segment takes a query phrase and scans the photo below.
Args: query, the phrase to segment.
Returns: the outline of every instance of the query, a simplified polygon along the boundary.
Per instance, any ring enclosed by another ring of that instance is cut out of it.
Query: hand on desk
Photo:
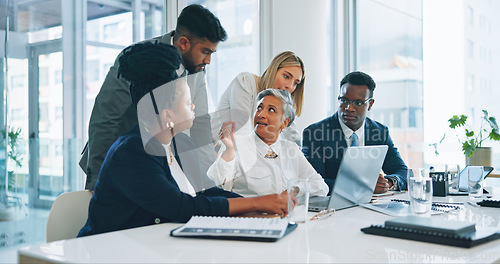
[[[272,194],[263,196],[247,198],[234,198],[228,199],[229,205],[229,215],[233,215],[244,214],[254,212],[273,214],[281,215],[282,217],[287,216],[288,212],[287,200],[288,196],[286,192],[284,192],[280,194]]]
[[[254,198],[258,200],[259,207],[258,211],[261,212],[276,214],[280,215],[283,217],[287,215],[288,213],[288,209],[287,202],[288,196],[286,192],[284,192],[280,194],[274,194],[257,197]]]
[[[384,178],[382,174],[379,174],[379,175],[375,189],[374,193],[377,194],[384,193],[388,191],[391,186],[392,182]]]

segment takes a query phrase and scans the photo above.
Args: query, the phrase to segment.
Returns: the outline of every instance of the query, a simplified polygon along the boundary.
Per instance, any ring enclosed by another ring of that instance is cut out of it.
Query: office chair
[[[88,214],[89,201],[93,194],[89,191],[86,190],[82,191],[77,191],[64,193],[57,197],[53,204],[48,217],[46,229],[46,241],[49,242],[72,238],[76,238],[80,229],[83,227],[86,222]]]

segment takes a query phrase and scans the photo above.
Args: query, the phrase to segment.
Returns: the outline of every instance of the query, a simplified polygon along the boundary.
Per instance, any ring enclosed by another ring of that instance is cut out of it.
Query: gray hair
[[[271,88],[261,91],[257,96],[257,101],[259,101],[266,96],[273,96],[277,98],[282,102],[283,110],[283,121],[287,119],[288,117],[289,121],[288,125],[289,127],[294,120],[295,118],[295,110],[293,106],[293,100],[292,96],[288,91]]]

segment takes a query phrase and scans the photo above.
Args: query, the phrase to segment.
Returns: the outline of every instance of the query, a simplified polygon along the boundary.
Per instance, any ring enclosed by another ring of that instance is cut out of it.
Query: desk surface
[[[161,224],[75,239],[65,240],[34,246],[25,247],[19,250],[19,262],[80,263],[102,263],[106,262],[125,263],[193,263],[197,262],[208,263],[313,263],[325,262],[414,263],[438,263],[449,262],[472,263],[488,263],[500,261],[500,239],[469,249],[364,234],[359,230],[372,224],[382,224],[391,217],[365,208],[357,207],[336,212],[332,217],[302,224],[292,233],[276,242],[253,242],[169,237],[170,230],[179,226],[179,224]],[[495,227],[500,231],[500,208],[476,208],[465,204],[464,209],[445,214],[433,216],[435,217],[474,222],[479,226]],[[456,197],[434,197],[434,201],[462,202],[467,200],[467,196]],[[384,197],[378,199],[405,198],[406,194]]]

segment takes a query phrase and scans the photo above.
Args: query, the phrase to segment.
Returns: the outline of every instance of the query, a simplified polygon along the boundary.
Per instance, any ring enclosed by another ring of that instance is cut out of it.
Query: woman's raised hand
[[[236,126],[235,121],[227,121],[222,124],[219,134],[219,137],[222,142],[226,147],[226,149],[231,150],[235,149],[234,148],[234,142],[235,124]]]

